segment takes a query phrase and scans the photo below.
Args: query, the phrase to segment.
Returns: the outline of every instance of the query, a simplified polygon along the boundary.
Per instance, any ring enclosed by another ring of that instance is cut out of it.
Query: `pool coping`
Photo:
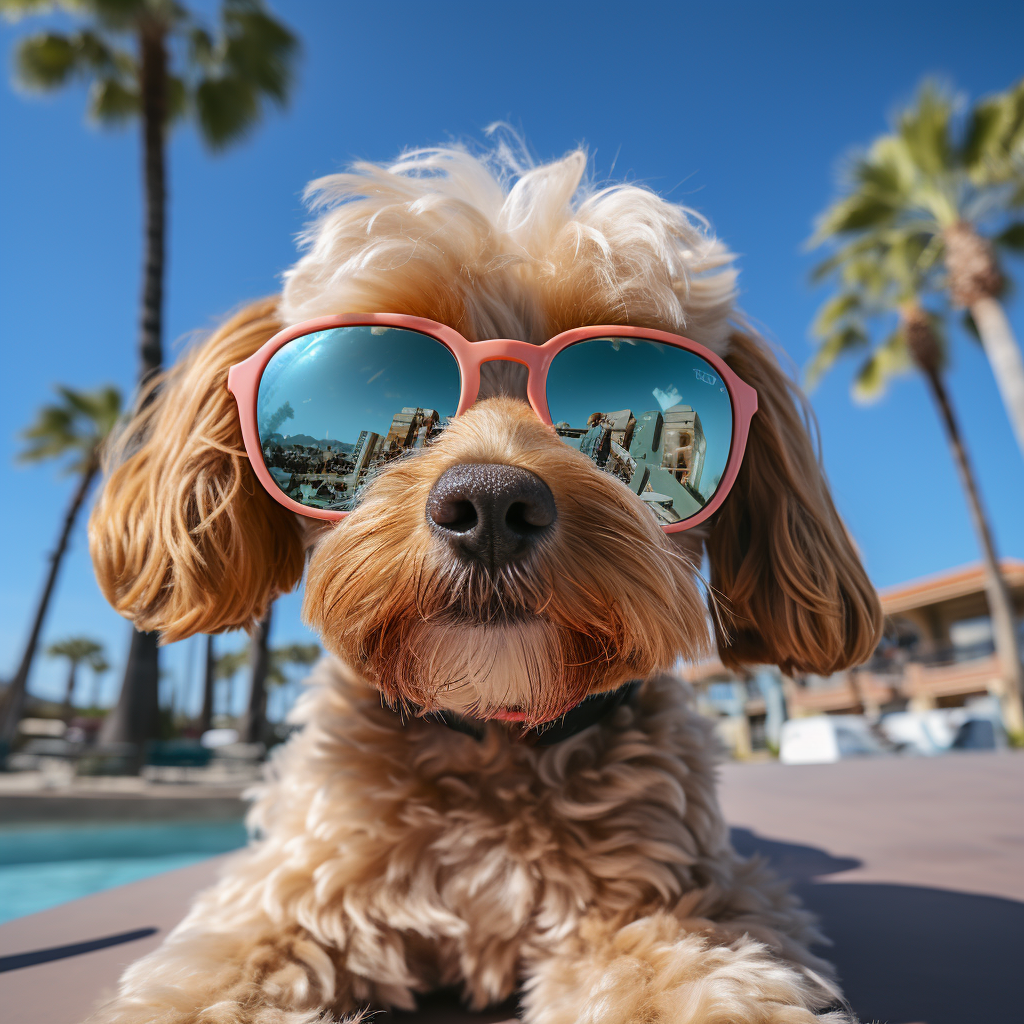
[[[244,817],[250,802],[242,798],[243,786],[181,786],[156,784],[140,792],[120,792],[101,789],[77,789],[34,790],[15,793],[0,791],[0,822],[6,825],[40,823],[122,821],[201,821]]]

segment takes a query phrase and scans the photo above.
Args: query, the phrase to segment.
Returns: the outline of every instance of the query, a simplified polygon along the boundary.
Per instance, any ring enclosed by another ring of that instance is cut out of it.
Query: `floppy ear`
[[[228,368],[253,353],[279,329],[276,298],[248,305],[142,394],[132,419],[108,452],[106,481],[90,520],[90,549],[99,586],[115,609],[145,631],[158,630],[166,643],[196,634],[251,626],[279,593],[293,588],[302,575],[304,550],[296,517],[272,499],[260,485],[245,454],[235,401],[226,387]]]
[[[726,362],[758,392],[758,403],[739,476],[714,520],[707,546],[713,587],[724,599],[715,625],[721,661],[732,668],[744,663],[778,664],[787,674],[797,670],[825,675],[868,659],[879,639],[882,617],[878,599],[835,507],[806,426],[806,401],[763,342],[749,333],[733,334]]]

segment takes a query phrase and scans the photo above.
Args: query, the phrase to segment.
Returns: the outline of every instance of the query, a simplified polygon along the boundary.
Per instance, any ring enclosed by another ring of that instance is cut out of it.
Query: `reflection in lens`
[[[308,335],[287,343],[272,356],[261,377],[257,402],[257,422],[264,461],[272,478],[284,494],[306,507],[347,512],[356,504],[360,492],[388,463],[433,441],[457,410],[461,380],[455,358],[438,341],[417,332],[390,327],[338,327]]]
[[[551,364],[547,382],[549,410],[559,436],[632,489],[664,525],[680,522],[698,513],[715,494],[728,461],[732,434],[732,405],[728,390],[716,369],[699,355],[674,346],[632,338],[604,338],[585,340],[562,351]]]

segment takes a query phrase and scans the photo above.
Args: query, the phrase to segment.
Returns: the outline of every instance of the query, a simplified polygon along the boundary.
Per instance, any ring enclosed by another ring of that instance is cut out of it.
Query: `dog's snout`
[[[550,529],[556,518],[556,509],[551,491],[542,479],[528,470],[504,464],[462,464],[449,469],[440,476],[431,490],[426,503],[427,520],[433,531],[453,548],[460,558],[481,562],[492,568],[497,568],[525,555]]]

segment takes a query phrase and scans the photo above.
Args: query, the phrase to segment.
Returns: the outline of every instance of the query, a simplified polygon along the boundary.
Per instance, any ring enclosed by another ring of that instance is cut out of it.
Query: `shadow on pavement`
[[[25,967],[59,960],[134,941],[155,934],[158,929],[151,927],[147,927],[91,940],[60,946],[30,951],[23,953],[0,957],[0,973]]]
[[[831,882],[822,877],[859,866],[855,859],[835,857],[817,848],[765,839],[745,829],[733,829],[732,836],[737,851],[745,855],[760,853],[783,875],[791,879],[805,904],[820,917],[823,930],[835,945],[821,952],[837,966],[844,992],[863,1021],[934,1024],[1017,1024],[1021,1019],[1020,938],[1024,933],[1024,903],[1006,899],[930,888],[891,884]]]
[[[834,874],[860,867],[863,862],[853,857],[837,857],[819,848],[769,839],[743,828],[731,828],[730,837],[734,849],[745,858],[757,854],[767,860],[779,875],[795,883],[812,881],[824,875]]]

